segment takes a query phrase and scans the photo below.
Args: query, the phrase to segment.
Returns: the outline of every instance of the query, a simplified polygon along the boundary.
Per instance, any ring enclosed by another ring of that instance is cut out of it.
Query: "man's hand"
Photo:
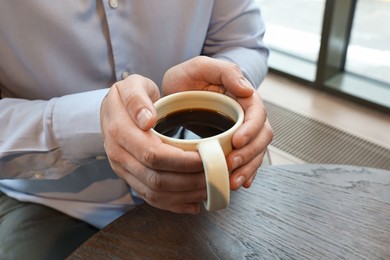
[[[104,140],[104,146],[113,170],[131,186],[147,203],[158,208],[178,213],[186,213],[195,214],[200,211],[200,204],[207,196],[205,180],[199,155],[195,152],[185,152],[180,149],[165,144],[148,130],[155,124],[157,117],[153,104],[160,96],[157,86],[150,80],[138,75],[132,75],[122,81],[118,82],[112,86],[108,94],[103,101],[101,108],[101,123]]]
[[[176,66],[167,71],[164,77],[162,87],[164,96],[177,92],[189,90],[205,90],[223,93],[236,99],[241,105],[245,112],[245,117],[243,125],[236,132],[233,137],[232,144],[235,149],[227,156],[228,167],[231,173],[230,178],[230,183],[231,189],[236,190],[243,186],[247,188],[251,185],[262,162],[267,146],[272,141],[273,133],[267,118],[266,111],[259,93],[255,91],[248,80],[246,80],[239,67],[232,63],[203,56],[199,56]]]

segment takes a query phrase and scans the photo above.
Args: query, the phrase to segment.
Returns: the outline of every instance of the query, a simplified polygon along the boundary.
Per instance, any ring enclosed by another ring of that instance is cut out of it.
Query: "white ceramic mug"
[[[183,139],[179,139],[163,135],[152,129],[152,132],[160,138],[163,142],[188,151],[198,151],[202,159],[206,179],[207,189],[207,199],[204,203],[205,208],[210,211],[220,210],[225,208],[229,205],[230,197],[229,174],[225,156],[232,151],[232,137],[235,131],[242,125],[244,118],[244,111],[239,103],[226,95],[209,91],[186,91],[169,95],[162,98],[154,103],[158,116],[158,120],[173,112],[190,109],[204,109],[213,110],[229,116],[235,123],[231,128],[219,134],[209,137],[193,140]]]

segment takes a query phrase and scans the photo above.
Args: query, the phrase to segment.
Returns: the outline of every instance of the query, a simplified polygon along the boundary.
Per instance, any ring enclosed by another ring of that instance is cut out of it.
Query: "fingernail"
[[[244,184],[245,180],[243,176],[240,176],[236,178],[236,184],[237,188],[239,188]]]
[[[187,214],[190,214],[195,215],[200,213],[200,206],[198,205],[192,205],[188,206],[185,210],[184,208],[184,212]]]
[[[242,162],[241,157],[237,156],[235,158],[234,156],[233,163],[233,170],[237,168],[241,165]]]
[[[253,88],[249,81],[244,78],[240,78],[239,81],[240,85],[245,88],[252,89],[253,89]]]
[[[246,183],[243,184],[245,188],[250,188],[251,184],[252,186],[253,179],[248,180]]]
[[[139,125],[141,128],[145,128],[150,120],[152,116],[152,114],[149,110],[144,108],[138,113],[137,118]]]

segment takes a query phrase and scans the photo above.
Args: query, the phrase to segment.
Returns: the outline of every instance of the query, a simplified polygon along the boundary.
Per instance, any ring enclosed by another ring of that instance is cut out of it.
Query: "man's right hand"
[[[101,111],[101,124],[105,149],[112,168],[124,180],[148,203],[154,207],[178,213],[198,214],[200,210],[200,203],[207,198],[205,179],[201,159],[197,152],[184,151],[164,143],[149,131],[156,123],[157,117],[153,104],[160,96],[158,88],[151,80],[139,75],[132,75],[114,84],[102,102]]]

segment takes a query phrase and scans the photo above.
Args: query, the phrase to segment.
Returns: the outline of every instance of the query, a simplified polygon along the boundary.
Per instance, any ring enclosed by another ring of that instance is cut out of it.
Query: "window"
[[[349,98],[360,103],[368,104],[379,109],[390,112],[390,0],[256,0],[262,11],[267,27],[265,41],[271,49],[269,61],[270,69],[288,77],[305,82],[312,86]]]
[[[390,83],[390,1],[381,0],[360,0],[358,2],[353,25],[351,40],[348,48],[346,64],[346,71],[376,80],[384,82]]]
[[[257,0],[266,23],[267,29],[265,37],[265,41],[271,49],[270,60],[270,66],[276,68],[286,71],[299,77],[305,78],[309,81],[314,81],[315,78],[316,64],[318,57],[321,38],[321,31],[324,7],[325,0]]]

